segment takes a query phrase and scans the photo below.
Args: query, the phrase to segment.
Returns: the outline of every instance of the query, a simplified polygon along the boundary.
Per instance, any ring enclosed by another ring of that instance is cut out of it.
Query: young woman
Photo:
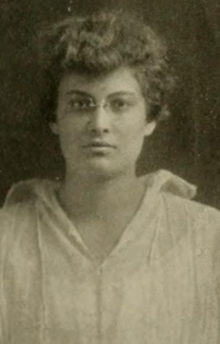
[[[166,100],[172,84],[166,60],[166,50],[153,31],[142,22],[122,13],[103,13],[84,17],[73,16],[55,25],[47,32],[43,47],[42,60],[46,84],[43,115],[54,133],[58,135],[66,167],[64,180],[60,182],[34,180],[20,183],[11,189],[1,212],[0,229],[0,343],[5,344],[145,344],[216,344],[220,342],[219,283],[219,258],[220,215],[218,211],[188,200],[194,193],[194,187],[167,172],[158,172],[142,177],[136,176],[136,164],[145,138],[152,134],[159,118],[166,115]]]

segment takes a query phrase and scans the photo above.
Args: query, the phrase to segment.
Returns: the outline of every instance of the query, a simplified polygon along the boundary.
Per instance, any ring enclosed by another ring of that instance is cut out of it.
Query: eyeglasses
[[[77,96],[69,99],[66,108],[66,112],[68,113],[79,114],[84,114],[89,113],[96,110],[96,109],[101,108],[105,109],[108,112],[110,112],[114,114],[118,114],[123,113],[129,111],[130,108],[134,107],[137,102],[137,100],[132,96],[128,95],[118,96],[108,101],[104,102],[101,104],[97,104],[91,97],[79,96],[77,94]]]

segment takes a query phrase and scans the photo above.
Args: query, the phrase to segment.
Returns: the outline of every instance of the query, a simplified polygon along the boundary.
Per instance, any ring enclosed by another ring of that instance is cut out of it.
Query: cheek
[[[142,125],[138,122],[139,123],[134,123],[134,121],[132,126],[126,127],[123,133],[122,139],[124,142],[123,146],[129,151],[133,151],[139,153],[139,152],[141,149],[144,141],[145,135],[144,127],[145,129],[144,122]]]
[[[128,123],[127,124],[125,128],[125,134],[126,132],[128,136],[136,137],[140,137],[140,138],[145,135],[145,128],[147,124],[146,117],[146,115],[145,114],[135,113],[132,117],[130,122]]]
[[[65,152],[70,151],[74,151],[78,144],[80,144],[82,135],[81,131],[78,127],[67,122],[61,124],[60,122],[59,129],[59,134],[58,132],[59,137],[60,145],[64,155],[65,155]]]
[[[130,147],[130,149],[138,150],[139,151],[142,147],[145,136],[145,129],[147,124],[146,120],[146,116],[145,112],[138,112],[134,114],[133,113],[132,120],[124,127],[123,132],[127,147]]]
[[[60,121],[59,126],[59,131],[60,137],[66,138],[70,138],[73,140],[75,140],[81,137],[83,132],[85,131],[86,121],[81,119],[73,118],[72,119],[68,119]]]

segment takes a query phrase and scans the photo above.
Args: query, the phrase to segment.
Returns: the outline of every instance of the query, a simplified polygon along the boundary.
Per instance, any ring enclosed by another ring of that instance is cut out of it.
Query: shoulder
[[[161,192],[161,198],[163,206],[164,214],[166,221],[170,224],[168,225],[177,236],[184,236],[195,243],[195,245],[204,246],[209,250],[214,251],[217,244],[220,249],[220,213],[218,210],[206,205],[201,204],[195,201],[179,197],[166,192]]]
[[[187,221],[191,220],[197,222],[201,221],[208,220],[212,222],[220,224],[220,211],[210,206],[202,204],[196,201],[178,196],[179,195],[174,195],[168,192],[161,192],[161,197],[164,205],[166,209],[169,213],[173,213],[173,215],[180,216],[184,216]]]
[[[1,247],[10,247],[20,240],[27,241],[31,241],[35,238],[36,240],[36,233],[39,220],[39,206],[42,202],[42,199],[48,191],[49,186],[50,182],[43,180],[34,179],[23,182],[20,182],[12,186],[7,195],[3,207],[0,211],[0,250],[4,248]]]
[[[7,231],[12,227],[20,228],[19,227],[20,224],[24,224],[28,221],[33,220],[34,215],[36,211],[36,204],[40,196],[35,192],[36,187],[41,184],[41,180],[37,180],[33,179],[35,180],[30,180],[18,183],[13,185],[7,194],[3,207],[0,212],[1,212],[0,221],[0,232],[7,226]]]
[[[198,203],[192,199],[196,194],[196,187],[168,171],[160,170],[147,176],[146,181],[160,195],[163,210],[169,224],[173,228],[181,229],[185,232],[196,230],[200,236],[202,230],[208,230],[209,234],[213,235],[220,232],[220,212],[212,207]]]
[[[14,206],[21,205],[28,205],[33,204],[40,198],[40,194],[49,188],[49,187],[54,183],[48,180],[34,179],[30,179],[32,180],[22,181],[13,185],[12,186],[8,192],[5,199],[4,208],[8,209]]]

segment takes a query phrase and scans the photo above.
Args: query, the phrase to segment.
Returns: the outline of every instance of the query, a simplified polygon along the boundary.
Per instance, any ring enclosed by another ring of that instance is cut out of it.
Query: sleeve
[[[213,273],[215,287],[218,300],[219,307],[220,309],[220,238],[217,238],[214,257],[214,262],[213,266],[214,274]]]
[[[0,343],[3,344],[8,344],[9,342],[7,338],[7,332],[8,334],[7,327],[7,307],[5,295],[4,274],[5,272],[7,259],[7,255],[10,254],[10,239],[11,235],[10,235],[13,216],[9,216],[4,210],[0,210]]]
[[[220,318],[220,217],[220,213],[216,211],[214,216],[211,217],[213,218],[209,218],[209,226],[211,223],[214,230],[214,234],[212,238],[212,259],[213,277],[213,281],[217,299],[217,303],[219,311],[219,320]]]

